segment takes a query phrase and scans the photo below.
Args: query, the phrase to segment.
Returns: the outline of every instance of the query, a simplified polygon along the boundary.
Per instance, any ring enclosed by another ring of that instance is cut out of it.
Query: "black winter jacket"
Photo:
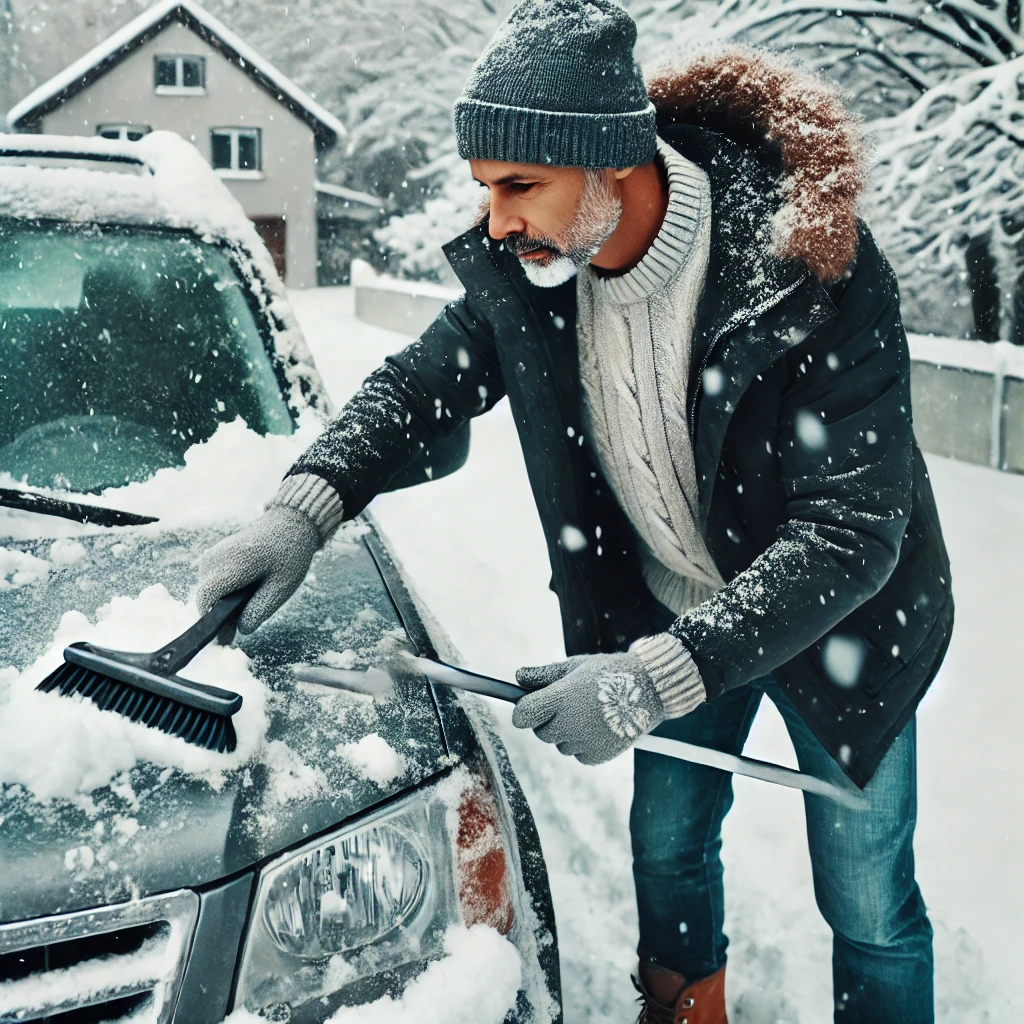
[[[925,465],[913,438],[910,397],[910,362],[894,275],[863,223],[858,226],[856,259],[838,284],[822,285],[799,259],[780,259],[764,241],[764,228],[779,205],[778,168],[771,154],[701,127],[664,127],[662,136],[709,174],[712,196],[712,238],[708,274],[697,312],[688,406],[705,538],[727,586],[670,628],[692,653],[710,698],[772,672],[821,742],[855,782],[863,786],[916,707],[945,654],[954,620],[949,565]],[[583,433],[575,328],[575,282],[550,290],[531,286],[514,256],[488,236],[482,223],[444,248],[465,287],[465,295],[448,306],[421,338],[379,368],[292,470],[324,476],[342,495],[346,517],[353,517],[421,450],[508,395],[548,546],[568,654],[618,650],[649,631],[652,599],[641,578],[633,532],[591,457]],[[587,547],[562,543],[567,524],[583,532]]]

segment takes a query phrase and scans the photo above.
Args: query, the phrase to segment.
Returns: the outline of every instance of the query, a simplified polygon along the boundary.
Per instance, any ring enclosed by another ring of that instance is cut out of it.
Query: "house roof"
[[[7,124],[15,132],[48,113],[104,75],[134,51],[173,22],[181,23],[233,62],[313,130],[320,150],[326,149],[347,134],[341,122],[219,21],[190,0],[160,0],[82,57],[33,91],[7,113]]]
[[[317,203],[316,208],[318,220],[339,221],[354,223],[379,223],[386,217],[391,204],[370,194],[319,181],[316,184]]]

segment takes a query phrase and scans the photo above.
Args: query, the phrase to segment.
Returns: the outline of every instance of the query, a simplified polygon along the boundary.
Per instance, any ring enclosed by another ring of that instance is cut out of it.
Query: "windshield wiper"
[[[0,488],[0,506],[64,518],[84,523],[110,527],[142,525],[160,521],[155,517],[148,516],[76,502],[70,502],[33,492],[14,489]]]

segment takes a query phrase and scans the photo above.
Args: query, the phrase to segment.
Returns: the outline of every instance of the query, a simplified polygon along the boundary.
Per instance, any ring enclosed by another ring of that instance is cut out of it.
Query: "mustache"
[[[505,244],[515,255],[520,256],[538,249],[549,249],[556,257],[564,254],[559,246],[550,238],[543,236],[531,236],[519,233],[507,235],[504,240]]]

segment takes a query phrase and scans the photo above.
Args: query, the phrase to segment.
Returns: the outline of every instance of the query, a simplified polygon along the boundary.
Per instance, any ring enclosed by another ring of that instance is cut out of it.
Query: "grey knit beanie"
[[[464,158],[596,168],[637,166],[653,160],[656,150],[655,112],[633,53],[637,28],[628,14],[614,0],[519,0],[474,67],[454,111],[459,154]]]

